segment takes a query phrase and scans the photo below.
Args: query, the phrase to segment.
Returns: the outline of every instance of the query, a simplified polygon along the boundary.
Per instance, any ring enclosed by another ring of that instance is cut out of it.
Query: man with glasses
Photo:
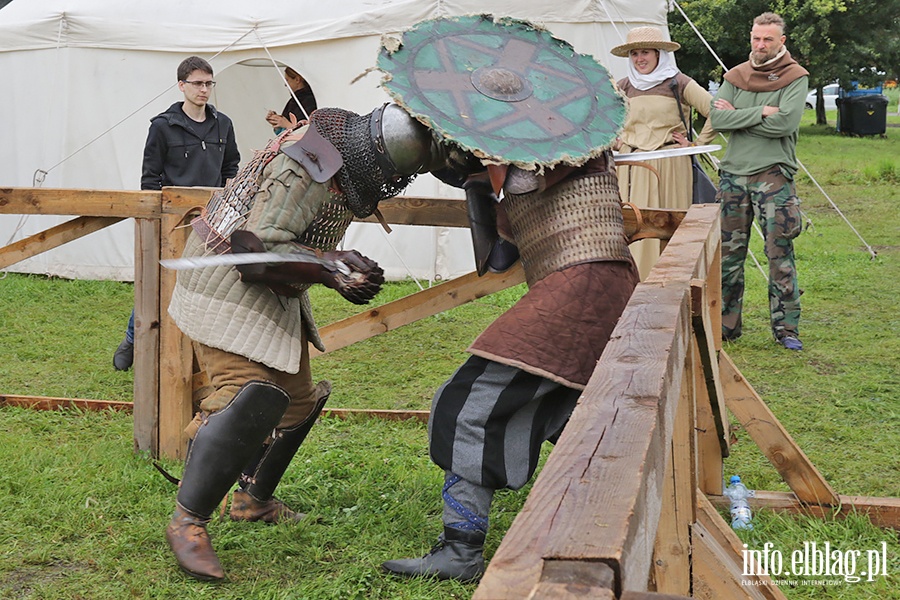
[[[173,104],[164,112],[151,119],[151,124],[144,150],[141,184],[141,190],[160,190],[164,186],[194,186],[221,187],[237,173],[240,157],[231,120],[208,102],[216,83],[213,79],[213,69],[207,61],[197,56],[192,56],[181,62],[177,69],[178,87],[184,96],[184,100]],[[134,312],[132,312],[124,339],[114,353],[113,363],[116,370],[127,370],[132,366],[134,350]]]

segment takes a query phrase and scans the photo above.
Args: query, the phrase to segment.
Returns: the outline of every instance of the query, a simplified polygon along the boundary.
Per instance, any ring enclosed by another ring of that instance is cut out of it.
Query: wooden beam
[[[21,214],[66,215],[126,218],[130,217],[149,218],[158,217],[160,208],[160,192],[151,190],[139,191],[68,189],[52,188],[24,188],[6,187],[0,189],[0,214]]]
[[[134,405],[130,402],[94,400],[90,399],[80,399],[0,394],[0,406],[12,406],[37,410],[60,410],[76,408],[80,410],[98,411],[111,410],[126,412],[132,412]]]
[[[531,600],[581,600],[585,598],[615,600],[616,597],[613,588],[616,580],[613,571],[607,564],[577,561],[544,561],[543,572],[539,581],[533,590],[527,597]]]
[[[620,596],[619,600],[689,600],[690,596],[677,595],[671,594],[650,592],[630,591],[626,591]]]
[[[469,224],[465,200],[441,198],[434,198],[403,196],[399,196],[380,201],[377,208],[382,214],[387,222],[391,224],[469,228]],[[363,219],[353,219],[360,222],[379,223],[374,215]]]
[[[95,411],[112,410],[133,413],[136,409],[134,402],[118,401],[109,401],[90,399],[80,399],[0,394],[0,406],[9,406],[39,410],[63,410],[76,408],[80,410]],[[374,418],[386,420],[415,420],[422,423],[427,423],[430,412],[425,410],[392,410],[370,409],[336,408],[324,408],[323,416],[345,419],[357,417]]]
[[[163,188],[161,199],[160,214],[180,216],[184,220],[180,225],[185,225],[189,222],[185,217],[191,214],[196,215],[209,201],[212,194],[220,188],[198,187],[183,187],[174,186]]]
[[[693,367],[694,353],[689,351],[686,356],[686,361],[674,425],[670,452],[667,460],[661,511],[654,548],[649,589],[669,594],[689,595],[691,583],[690,570],[690,555],[691,551],[690,526],[696,519],[695,514],[697,481],[694,435],[695,414],[694,397],[696,384]],[[696,345],[696,340],[691,340],[692,345]]]
[[[707,307],[710,317],[711,324],[710,329],[712,333],[716,352],[722,350],[722,300],[721,277],[721,244],[717,243],[715,247],[712,255],[709,259],[709,266],[706,272],[706,285]]]
[[[699,523],[695,523],[692,531],[693,549],[692,555],[693,563],[693,597],[702,600],[720,600],[724,599],[735,600],[739,599],[766,600],[766,598],[758,588],[741,586],[741,572],[736,566],[733,559],[728,553],[710,534],[706,527]]]
[[[591,587],[575,584],[554,584],[543,583],[527,598],[530,600],[582,600],[586,598],[593,600],[617,600],[612,589]]]
[[[616,589],[646,588],[653,542],[660,510],[660,497],[665,466],[665,446],[669,443],[689,333],[688,289],[640,284],[631,298],[593,375],[568,424],[533,487],[523,507],[494,556],[473,598],[526,598],[540,581],[545,560],[599,562],[608,563],[616,575]]]
[[[698,278],[703,279],[707,278],[710,258],[714,256],[716,245],[720,244],[721,234],[719,224],[719,205],[693,205],[680,225],[675,235],[661,254],[655,266],[648,275],[646,282],[656,282],[668,284],[679,283],[689,284],[692,279]]]
[[[719,361],[727,406],[770,462],[778,471],[800,501],[811,504],[837,505],[839,501],[836,493],[740,372],[724,350],[720,352]]]
[[[634,293],[607,347],[575,412],[556,449],[561,464],[573,465],[574,476],[563,493],[544,555],[546,559],[568,559],[603,560],[613,565],[618,577],[617,593],[627,589],[645,590],[661,507],[663,483],[690,336],[690,319],[686,288],[641,284]],[[601,423],[605,429],[602,433],[596,429]],[[584,451],[595,447],[593,455]]]
[[[715,337],[721,337],[718,332],[713,331],[706,290],[705,280],[695,279],[691,282],[692,305],[692,316],[693,330],[697,343],[713,419],[716,434],[722,457],[728,457],[730,452],[729,435],[730,435],[717,355],[715,347]]]
[[[28,188],[0,187],[0,214],[31,214],[115,217],[158,218],[160,214],[160,192],[152,190],[137,191],[48,188]],[[400,196],[379,202],[379,208],[388,223],[395,224],[450,227],[469,227],[464,200],[407,196]],[[670,239],[684,216],[684,211],[668,209],[641,209],[644,236]],[[166,187],[169,203],[161,209],[176,214],[183,214],[191,208],[205,206],[214,188]],[[623,210],[626,234],[633,235],[638,231],[638,219],[630,208]],[[373,216],[363,222],[378,222]]]
[[[465,200],[401,196],[379,202],[379,210],[389,224],[469,228]],[[641,237],[657,238],[665,240],[670,239],[685,216],[685,210],[640,208],[640,222],[632,206],[625,206],[622,211],[626,236],[630,238],[634,236],[640,231]],[[363,222],[374,223],[378,222],[374,215],[363,219],[355,219]]]
[[[608,563],[617,576],[617,591],[647,588],[652,547],[660,512],[666,448],[670,442],[675,410],[690,338],[690,280],[704,274],[710,244],[719,243],[718,207],[692,207],[647,280],[639,285],[624,312],[567,427],[534,484],[532,491],[491,561],[474,598],[526,598],[540,579],[545,560],[579,560]]]
[[[826,506],[801,503],[793,493],[757,490],[754,497],[750,499],[751,507],[755,510],[764,508],[775,511],[809,515],[821,518],[844,517],[853,513],[866,515],[875,526],[882,528],[888,528],[900,531],[900,497],[875,497],[848,495],[839,495],[835,506]],[[715,507],[724,508],[730,507],[730,499],[720,496],[706,496]]]
[[[193,417],[192,387],[193,379],[192,375],[193,353],[190,340],[182,334],[168,314],[167,309],[175,284],[176,275],[174,271],[160,268],[158,293],[161,310],[158,323],[159,331],[159,456],[183,460],[187,445],[187,437],[184,430]],[[182,226],[182,215],[167,211],[160,223],[160,259],[176,258],[180,256],[190,229]],[[168,187],[163,192],[163,203],[168,204]]]
[[[321,328],[320,333],[328,353],[455,307],[524,282],[524,273],[519,262],[509,270],[501,274],[487,273],[481,278],[474,272],[355,315]],[[314,357],[323,353],[311,347],[309,356]]]
[[[703,494],[698,494],[697,521],[693,527],[693,589],[694,597],[709,600],[733,599],[746,598],[757,600],[786,600],[783,594],[768,575],[744,575],[742,554],[743,544],[734,532]]]
[[[134,293],[135,329],[133,398],[135,406],[134,421],[134,450],[149,452],[152,457],[159,456],[160,417],[159,410],[159,398],[160,382],[159,375],[160,353],[160,312],[166,308],[160,304],[159,292],[160,280],[159,252],[160,222],[155,219],[135,219],[135,280]]]
[[[346,419],[357,416],[378,418],[386,420],[415,420],[423,423],[427,423],[431,411],[423,410],[392,410],[370,409],[334,408],[325,408],[323,411],[323,415],[342,419]]]
[[[123,220],[123,217],[77,217],[70,220],[0,248],[0,270],[4,268],[100,230]]]
[[[696,336],[694,336],[693,352],[694,356],[693,367],[698,384],[695,389],[696,421],[695,431],[696,437],[696,459],[698,475],[698,487],[706,494],[722,494],[724,466],[716,423],[709,394],[709,389],[705,382],[705,375]]]
[[[678,283],[688,286],[697,279],[706,280],[717,286],[719,278],[709,270],[720,244],[719,205],[692,205],[676,235],[662,253],[656,265],[647,278],[646,282],[657,282],[663,285],[673,285]],[[698,385],[696,389],[695,402],[697,418],[697,429],[698,485],[705,491],[721,493],[721,448],[707,388]],[[695,360],[692,364],[699,382],[706,381],[698,346],[694,344]]]

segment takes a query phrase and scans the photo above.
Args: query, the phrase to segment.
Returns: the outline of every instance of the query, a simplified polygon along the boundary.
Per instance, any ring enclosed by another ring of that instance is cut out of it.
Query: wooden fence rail
[[[867,511],[879,526],[900,528],[900,499],[851,497],[836,494],[721,349],[719,206],[698,204],[687,211],[623,211],[628,235],[668,240],[665,250],[647,279],[637,287],[564,432],[534,484],[524,506],[504,538],[475,594],[474,599],[543,599],[588,598],[638,600],[677,598],[784,598],[769,578],[742,573],[741,542],[715,509],[722,504],[722,461],[729,451],[729,409],[789,484],[794,494],[759,493],[761,501],[771,508],[825,515],[857,508]],[[136,345],[133,413],[135,448],[155,456],[182,457],[187,442],[182,431],[192,416],[193,360],[190,345],[164,311],[174,284],[174,274],[159,267],[159,259],[178,257],[187,235],[186,217],[208,200],[210,189],[166,188],[159,192],[133,192],[0,188],[0,214],[71,214],[78,218],[0,249],[0,269],[130,216],[136,219],[135,266]],[[519,267],[502,274],[468,275],[323,327],[322,332],[328,350],[338,349],[524,281]],[[400,197],[379,206],[390,224],[467,227],[463,201]],[[0,404],[60,405],[65,399],[0,396]],[[421,414],[380,414],[388,419]]]
[[[194,387],[190,344],[167,315],[166,309],[175,281],[175,273],[160,267],[159,260],[179,257],[189,230],[185,225],[191,215],[210,198],[211,188],[168,188],[158,191],[123,191],[17,188],[0,188],[0,214],[72,215],[76,218],[0,249],[1,269],[130,217],[135,218],[135,295],[134,436],[135,449],[156,456],[183,458],[187,440],[183,430],[193,416],[192,391]],[[480,278],[470,274],[322,328],[323,339],[329,352],[525,281],[520,267],[503,274],[489,274]],[[468,227],[467,214],[463,200],[404,197],[381,202],[379,208],[390,224],[456,227]],[[627,231],[668,240],[683,217],[683,212],[661,210],[643,211],[639,217],[631,210],[623,210]],[[365,221],[377,222],[372,216]]]

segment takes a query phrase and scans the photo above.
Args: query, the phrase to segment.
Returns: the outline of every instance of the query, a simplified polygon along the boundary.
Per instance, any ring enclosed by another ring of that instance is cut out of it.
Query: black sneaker
[[[134,347],[133,342],[131,342],[126,339],[121,342],[114,354],[113,361],[114,368],[117,370],[122,371],[128,370],[132,366],[134,358]]]

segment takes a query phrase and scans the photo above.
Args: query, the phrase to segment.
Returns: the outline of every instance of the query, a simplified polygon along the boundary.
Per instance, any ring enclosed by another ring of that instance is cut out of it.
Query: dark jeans
[[[134,310],[132,310],[126,331],[125,339],[129,342],[134,343],[134,332],[135,322],[134,324],[135,315]]]

